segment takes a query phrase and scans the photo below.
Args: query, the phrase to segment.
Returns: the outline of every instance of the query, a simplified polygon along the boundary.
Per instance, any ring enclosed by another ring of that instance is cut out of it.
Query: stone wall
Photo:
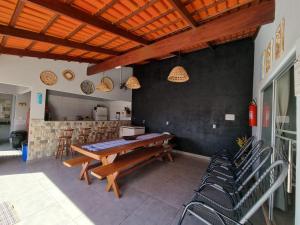
[[[115,126],[116,123],[117,126],[130,125],[132,121],[53,121],[35,120],[31,120],[30,124],[30,128],[28,146],[29,149],[28,154],[28,160],[40,159],[40,158],[52,156],[54,155],[57,149],[58,143],[58,137],[60,136],[63,129],[70,128],[74,129],[72,140],[72,143],[76,143],[80,128],[90,127],[92,128],[92,132],[96,131],[97,127],[104,123],[105,127]]]

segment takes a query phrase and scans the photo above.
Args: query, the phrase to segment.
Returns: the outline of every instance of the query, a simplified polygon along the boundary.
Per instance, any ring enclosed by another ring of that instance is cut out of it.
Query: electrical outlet
[[[213,124],[212,128],[215,129],[216,129],[217,125],[216,127],[216,124]]]
[[[168,126],[169,125],[169,121],[166,121],[166,125]]]

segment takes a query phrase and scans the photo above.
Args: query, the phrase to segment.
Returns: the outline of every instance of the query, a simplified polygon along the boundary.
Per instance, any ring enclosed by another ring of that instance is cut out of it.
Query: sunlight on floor
[[[51,181],[44,173],[30,173],[26,174],[17,174],[0,176],[0,185],[1,183],[0,196],[1,202],[6,201],[12,203],[20,220],[19,225],[49,225],[63,225],[73,225],[77,224],[94,225],[94,223],[88,219],[82,211]]]
[[[22,154],[23,153],[19,150],[8,150],[6,151],[0,151],[0,157],[17,156],[21,156]]]

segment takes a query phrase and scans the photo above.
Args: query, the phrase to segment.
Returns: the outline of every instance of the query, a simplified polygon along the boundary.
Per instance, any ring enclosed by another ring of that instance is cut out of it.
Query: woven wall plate
[[[74,72],[72,71],[73,70],[67,69],[62,72],[62,73],[65,79],[70,81],[74,80],[75,76]]]
[[[105,84],[109,90],[110,91],[112,91],[114,87],[114,85],[113,80],[109,77],[103,77],[102,80],[103,84],[104,82]]]
[[[40,74],[40,78],[42,82],[46,85],[50,86],[56,84],[57,82],[57,77],[55,73],[51,71],[44,71]]]
[[[84,80],[81,84],[80,86],[83,93],[87,94],[85,95],[89,95],[93,93],[94,93],[95,89],[94,83],[92,81],[88,80]]]

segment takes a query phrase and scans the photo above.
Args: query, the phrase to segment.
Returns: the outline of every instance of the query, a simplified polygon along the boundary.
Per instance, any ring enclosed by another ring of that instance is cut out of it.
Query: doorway
[[[269,199],[269,218],[276,224],[294,225],[295,215],[295,199],[296,155],[296,146],[297,142],[296,133],[297,130],[296,125],[296,99],[294,91],[294,66],[290,65],[287,69],[282,72],[279,76],[272,81],[272,83],[263,90],[262,118],[261,125],[261,137],[264,141],[266,145],[272,146],[274,150],[272,161],[281,159],[287,161],[289,164],[289,168],[287,180],[284,183],[274,195]]]
[[[0,151],[6,150],[10,148],[10,144],[9,140],[11,129],[11,117],[13,113],[12,114],[13,95],[0,93]]]
[[[31,95],[29,88],[6,84],[0,83],[0,157],[5,157],[12,156],[21,155],[21,151],[22,143],[26,142],[28,131],[28,126]]]

